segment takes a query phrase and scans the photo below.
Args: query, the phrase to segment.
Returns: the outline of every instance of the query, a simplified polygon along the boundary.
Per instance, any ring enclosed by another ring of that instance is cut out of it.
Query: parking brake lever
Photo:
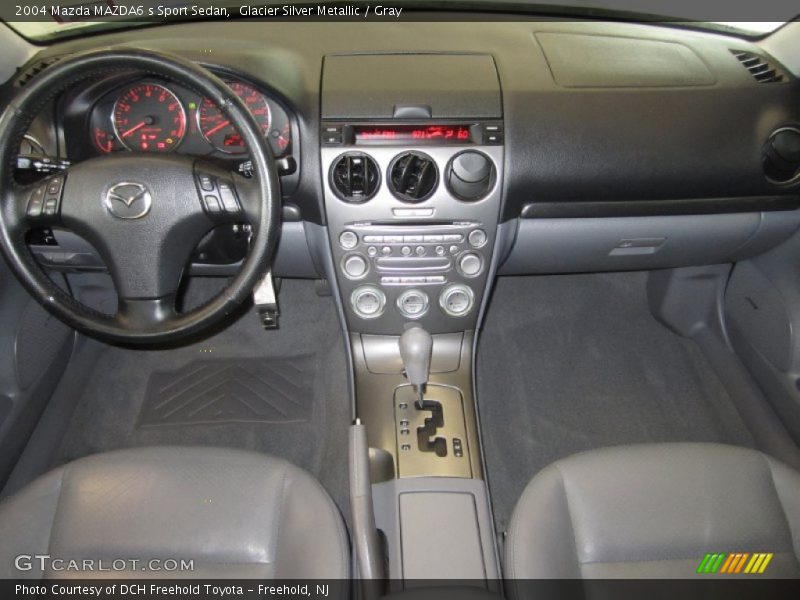
[[[406,377],[411,384],[417,397],[417,408],[422,409],[425,389],[429,376],[433,342],[431,334],[418,325],[410,325],[399,339],[399,345],[400,353],[404,366]]]

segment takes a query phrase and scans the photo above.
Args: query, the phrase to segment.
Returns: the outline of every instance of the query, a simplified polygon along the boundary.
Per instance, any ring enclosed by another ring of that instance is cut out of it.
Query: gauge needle
[[[204,133],[208,137],[212,135],[230,124],[230,120],[225,120],[214,127],[210,130]]]
[[[130,129],[121,134],[120,138],[125,138],[139,129],[147,125],[147,121],[141,121],[141,122]]]

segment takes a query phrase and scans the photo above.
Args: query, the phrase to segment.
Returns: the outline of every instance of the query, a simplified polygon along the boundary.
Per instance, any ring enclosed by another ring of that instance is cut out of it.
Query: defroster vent
[[[731,50],[732,54],[743,64],[757,82],[762,83],[778,83],[786,81],[786,75],[776,66],[772,64],[762,56],[752,53],[743,51]]]

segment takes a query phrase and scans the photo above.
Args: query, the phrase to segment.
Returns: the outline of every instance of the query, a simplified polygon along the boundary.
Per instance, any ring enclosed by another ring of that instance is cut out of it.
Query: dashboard
[[[396,251],[403,260],[404,245],[381,244],[393,254],[372,257],[370,244],[351,249],[340,246],[337,236],[371,222],[396,220],[395,208],[418,210],[422,220],[484,220],[490,242],[475,251],[483,262],[480,279],[492,273],[541,273],[658,268],[727,262],[772,246],[791,233],[800,201],[800,170],[777,179],[765,171],[781,131],[800,136],[800,79],[757,44],[740,38],[655,25],[581,21],[497,21],[488,17],[485,22],[308,23],[249,22],[190,22],[134,29],[61,42],[46,48],[21,69],[20,78],[62,55],[98,47],[121,45],[172,52],[209,67],[226,80],[252,109],[276,156],[293,164],[281,174],[285,229],[278,255],[278,272],[309,277],[323,274],[326,261],[361,253],[370,267],[364,279],[342,277],[343,286],[380,285],[379,270]],[[247,157],[237,135],[203,99],[186,88],[132,73],[118,73],[62,95],[50,116],[56,155],[74,162],[113,152],[173,152],[202,157],[233,169],[246,169]],[[469,145],[492,160],[497,175],[490,199],[467,203],[451,179],[451,160]],[[430,156],[438,174],[430,194],[411,207],[392,189],[397,158],[407,152]],[[370,173],[377,185],[363,202],[346,202],[337,188],[349,165],[338,160],[354,151],[372,158],[379,169]],[[483,125],[497,126],[498,144],[489,143]],[[336,246],[308,237],[320,228]],[[763,82],[751,65],[777,74]],[[319,256],[319,248],[328,246],[331,257]],[[397,300],[386,291],[387,306]]]

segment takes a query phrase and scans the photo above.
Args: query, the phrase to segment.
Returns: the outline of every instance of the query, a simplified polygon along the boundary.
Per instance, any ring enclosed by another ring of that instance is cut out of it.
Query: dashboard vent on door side
[[[761,56],[753,53],[743,51],[731,50],[731,52],[745,67],[757,82],[762,83],[779,83],[787,80],[786,75],[777,67]]]
[[[435,161],[429,156],[421,152],[406,152],[397,156],[392,162],[389,169],[389,186],[393,194],[402,201],[412,203],[419,203],[430,197],[436,188],[438,181],[438,171]]]
[[[330,178],[331,186],[338,197],[348,203],[360,204],[372,198],[379,188],[380,180],[380,171],[376,163],[369,155],[358,152],[351,152],[342,155],[335,160],[331,167]]]

